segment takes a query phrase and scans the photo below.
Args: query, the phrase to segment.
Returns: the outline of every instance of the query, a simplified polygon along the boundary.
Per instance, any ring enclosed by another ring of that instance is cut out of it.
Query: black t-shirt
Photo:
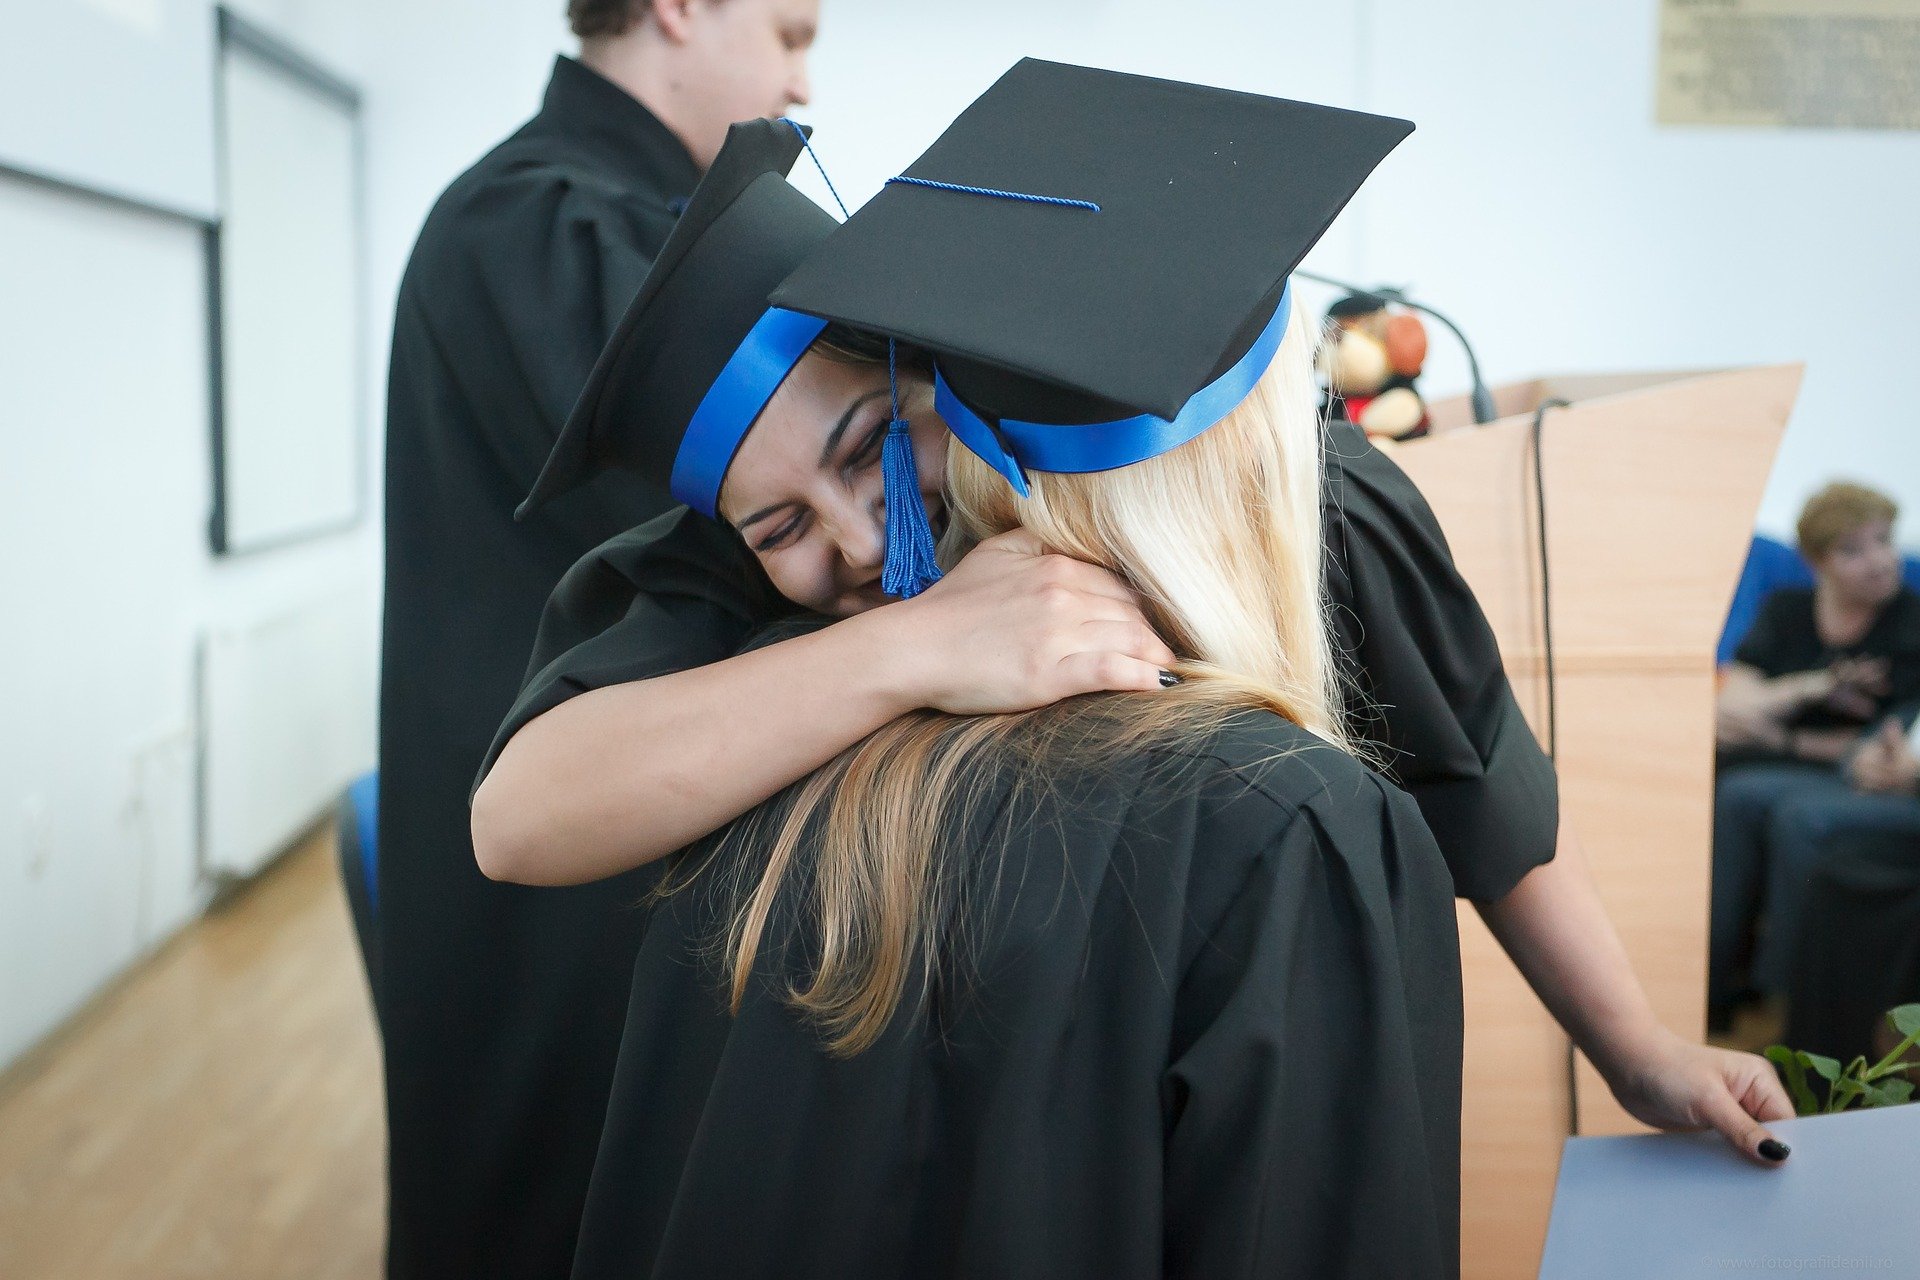
[[[1807,707],[1790,720],[1790,728],[1861,727],[1885,714],[1892,706],[1920,697],[1920,594],[1904,585],[1885,605],[1863,637],[1850,645],[1832,646],[1821,640],[1816,623],[1812,588],[1785,588],[1774,591],[1763,602],[1753,627],[1736,651],[1735,662],[1755,668],[1768,678],[1827,667],[1841,659],[1865,657],[1886,659],[1890,667],[1888,692],[1877,698],[1875,714],[1867,722],[1824,706]]]

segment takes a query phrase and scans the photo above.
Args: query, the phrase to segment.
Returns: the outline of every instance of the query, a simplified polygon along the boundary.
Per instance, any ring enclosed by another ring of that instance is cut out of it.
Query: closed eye
[[[872,465],[879,460],[884,446],[884,439],[890,424],[884,417],[861,441],[858,447],[847,460],[846,466],[850,468],[863,469]]]
[[[777,550],[789,544],[796,538],[806,522],[806,514],[804,509],[793,513],[775,529],[754,545],[754,551],[763,553]]]

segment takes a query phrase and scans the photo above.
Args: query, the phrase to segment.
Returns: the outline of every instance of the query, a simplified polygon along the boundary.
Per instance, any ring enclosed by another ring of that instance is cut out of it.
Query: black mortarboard
[[[1224,416],[1263,373],[1286,325],[1287,278],[1379,162],[1414,127],[1404,120],[1214,88],[1028,59],[1018,63],[963,113],[911,167],[859,211],[772,293],[773,304],[914,343],[935,356],[937,404],[958,438],[1024,489],[1021,470],[1105,470],[1166,451]]]
[[[706,515],[713,515],[721,481],[741,440],[765,404],[825,325],[814,317],[768,307],[768,292],[839,225],[784,177],[806,142],[800,126],[784,120],[760,119],[730,126],[725,144],[698,186],[599,358],[520,514],[614,465],[638,471]]]

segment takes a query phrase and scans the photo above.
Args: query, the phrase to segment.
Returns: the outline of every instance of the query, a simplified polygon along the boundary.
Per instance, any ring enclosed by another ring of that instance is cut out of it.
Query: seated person
[[[1716,712],[1720,767],[1716,784],[1709,998],[1710,1019],[1723,1026],[1743,987],[1774,993],[1785,988],[1800,891],[1832,832],[1899,821],[1901,807],[1852,784],[1841,763],[1894,704],[1920,697],[1920,595],[1903,583],[1891,530],[1898,510],[1890,498],[1858,485],[1836,482],[1810,498],[1798,524],[1800,549],[1816,573],[1813,589],[1785,588],[1769,596],[1726,673]],[[1864,757],[1870,772],[1882,755],[1878,748]]]

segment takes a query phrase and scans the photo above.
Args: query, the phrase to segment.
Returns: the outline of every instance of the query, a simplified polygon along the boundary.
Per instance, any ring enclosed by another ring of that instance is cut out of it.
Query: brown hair
[[[573,34],[582,40],[623,35],[645,15],[650,5],[650,0],[567,0],[567,17]]]
[[[1876,490],[1850,482],[1841,481],[1828,484],[1807,501],[1798,521],[1796,530],[1800,552],[1811,563],[1818,563],[1842,540],[1868,524],[1884,521],[1890,524],[1898,515],[1898,506],[1894,501]]]

